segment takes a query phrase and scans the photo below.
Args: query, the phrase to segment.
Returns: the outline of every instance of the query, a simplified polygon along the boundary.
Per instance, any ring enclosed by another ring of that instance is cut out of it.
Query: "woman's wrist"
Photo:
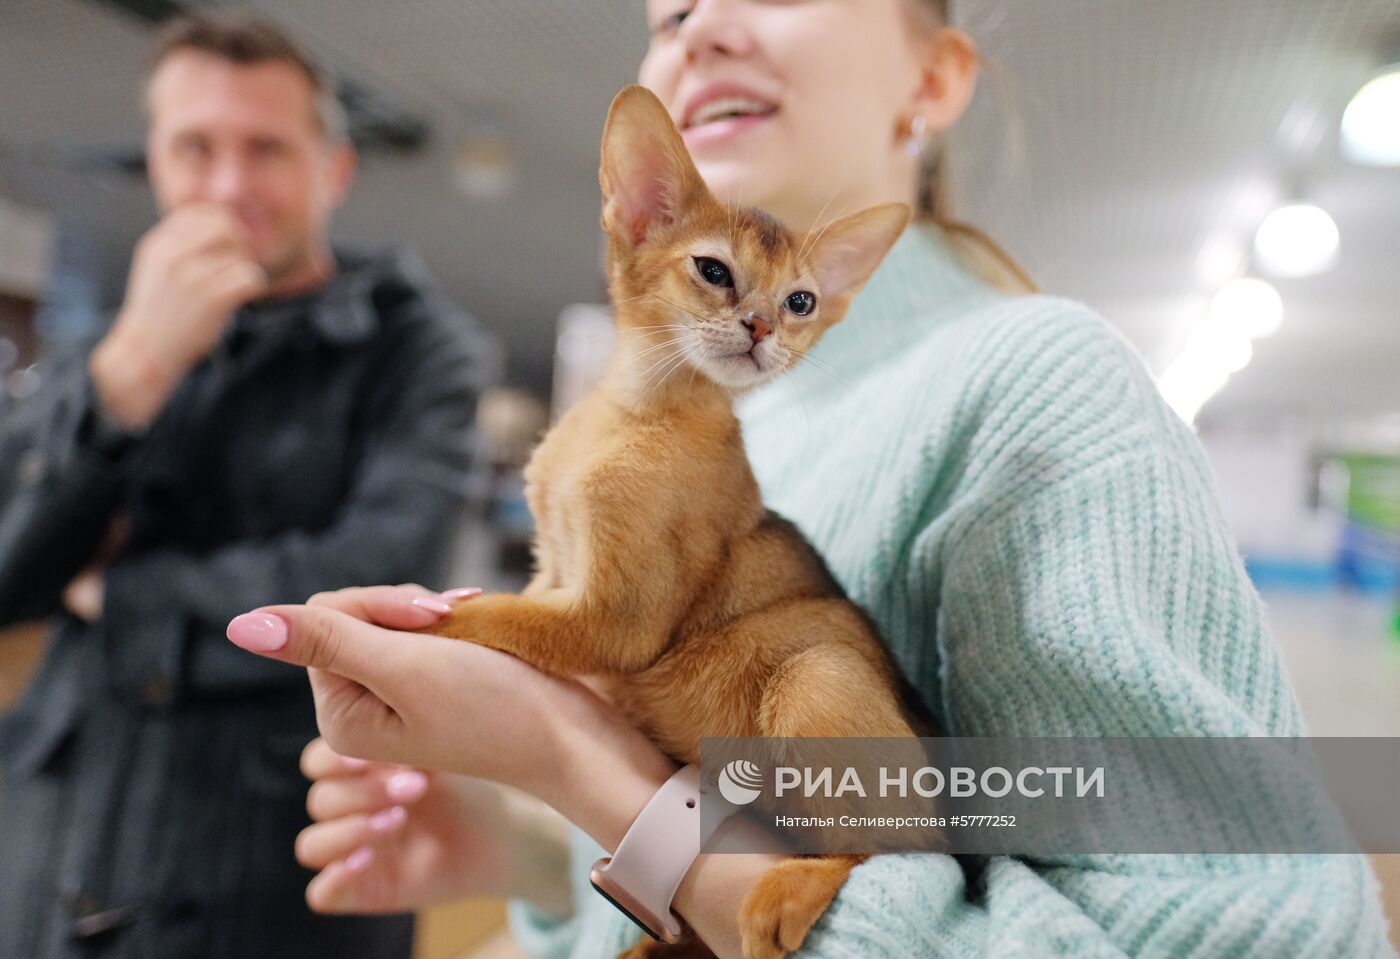
[[[614,853],[629,828],[656,793],[674,773],[677,766],[641,734],[628,727],[625,732],[576,731],[570,758],[561,759],[561,775],[552,805],[598,842],[610,854]],[[711,855],[702,853],[691,865],[671,905],[721,959],[738,959],[742,952],[737,920],[744,897],[760,875],[785,857],[774,855]]]
[[[531,791],[579,827],[610,852],[615,849],[640,811],[678,767],[646,737],[623,719],[611,706],[589,693],[582,693],[577,699],[549,711],[550,759]]]
[[[93,350],[89,359],[89,368],[99,400],[110,414],[125,427],[135,431],[144,430],[159,413],[179,377],[171,374],[157,364],[137,337],[129,332],[121,319]]]
[[[596,840],[611,855],[639,814],[678,767],[648,739],[601,703],[598,709],[589,708],[579,712],[566,708],[551,712],[551,764],[558,773],[551,781],[539,783],[534,793]],[[673,906],[720,957],[738,957],[741,951],[736,918],[744,896],[762,873],[786,857],[778,855],[709,855],[702,853],[691,867],[676,894]]]

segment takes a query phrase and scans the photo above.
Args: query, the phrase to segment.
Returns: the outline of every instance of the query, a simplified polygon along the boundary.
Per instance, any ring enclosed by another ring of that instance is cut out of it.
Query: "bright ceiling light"
[[[1254,249],[1256,263],[1261,270],[1272,275],[1287,277],[1301,277],[1323,272],[1335,266],[1339,256],[1339,230],[1331,216],[1315,205],[1296,203],[1277,208],[1263,220],[1255,236]],[[1400,113],[1395,122],[1400,126]]]
[[[1196,262],[1197,272],[1202,281],[1211,286],[1218,286],[1238,276],[1245,262],[1246,251],[1243,242],[1230,233],[1219,232],[1210,236],[1199,252]]]
[[[1251,340],[1236,325],[1216,322],[1213,317],[1207,317],[1199,323],[1191,333],[1184,348],[1158,379],[1158,388],[1169,405],[1188,423],[1193,422],[1200,409],[1211,397],[1222,389],[1232,374],[1242,369],[1250,362],[1253,352]]]
[[[1382,73],[1364,85],[1352,99],[1344,112],[1341,125],[1341,150],[1347,158],[1359,164],[1375,166],[1400,166],[1400,62],[1387,67]]]
[[[1158,388],[1169,406],[1187,423],[1192,423],[1202,406],[1227,383],[1229,374],[1216,366],[1200,363],[1191,354],[1184,352],[1171,363],[1158,380]]]
[[[1245,367],[1253,357],[1251,339],[1233,324],[1218,324],[1209,318],[1193,331],[1182,354],[1194,364],[1204,368],[1218,370],[1226,374],[1237,372]]]
[[[1209,322],[1214,327],[1234,329],[1249,339],[1267,337],[1279,329],[1283,315],[1282,297],[1272,285],[1260,279],[1247,277],[1231,281],[1218,292],[1212,301],[1209,313]]]

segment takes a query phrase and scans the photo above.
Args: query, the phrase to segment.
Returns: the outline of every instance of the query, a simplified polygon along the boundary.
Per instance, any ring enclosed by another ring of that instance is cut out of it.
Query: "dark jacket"
[[[298,753],[317,732],[305,671],[246,654],[225,640],[226,623],[240,612],[345,586],[416,581],[444,588],[443,578],[467,497],[476,396],[494,373],[494,346],[473,323],[433,293],[411,260],[341,256],[337,276],[314,295],[244,307],[211,356],[191,371],[144,438],[115,444],[96,413],[84,348],[53,361],[40,390],[0,424],[0,625],[52,616],[51,644],[26,696],[0,723],[0,959],[82,956],[160,957],[407,956],[411,920],[314,917],[302,900],[309,873],[294,863],[293,838],[308,821]],[[106,570],[104,616],[90,626],[62,610],[62,588],[88,563],[116,514],[129,517],[129,538]]]

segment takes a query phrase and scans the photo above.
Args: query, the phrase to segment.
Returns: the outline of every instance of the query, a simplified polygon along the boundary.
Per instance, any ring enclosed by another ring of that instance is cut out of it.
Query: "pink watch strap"
[[[589,873],[593,887],[657,940],[669,943],[678,941],[685,926],[670,908],[674,893],[701,849],[700,796],[700,769],[694,763],[680,769],[658,790],[631,825],[613,856],[600,858]]]

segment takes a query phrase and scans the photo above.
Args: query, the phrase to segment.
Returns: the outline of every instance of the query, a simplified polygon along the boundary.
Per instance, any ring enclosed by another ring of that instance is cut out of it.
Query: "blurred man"
[[[450,309],[403,259],[354,257],[330,251],[326,230],[351,181],[354,159],[338,104],[323,75],[293,43],[267,24],[229,15],[179,20],[162,33],[148,90],[148,167],[162,219],[138,242],[120,315],[95,345],[49,365],[43,389],[0,425],[0,625],[53,616],[50,649],[24,699],[0,726],[0,957],[408,956],[412,919],[315,917],[303,904],[307,874],[293,862],[293,839],[307,821],[297,755],[316,730],[305,673],[244,655],[223,638],[228,619],[251,608],[353,584],[440,580],[465,498],[473,413],[491,346],[468,320]]]

